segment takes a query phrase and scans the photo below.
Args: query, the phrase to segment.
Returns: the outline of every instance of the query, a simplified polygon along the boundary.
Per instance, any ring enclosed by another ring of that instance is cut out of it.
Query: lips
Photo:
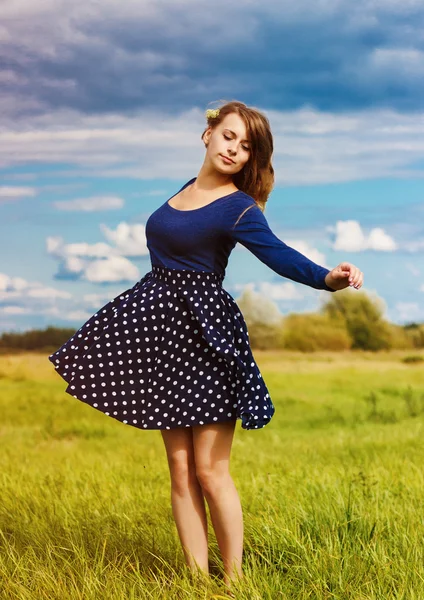
[[[225,159],[225,163],[226,161],[229,165],[230,161],[232,163],[234,163],[234,161],[228,157],[224,155],[221,155],[222,158]]]

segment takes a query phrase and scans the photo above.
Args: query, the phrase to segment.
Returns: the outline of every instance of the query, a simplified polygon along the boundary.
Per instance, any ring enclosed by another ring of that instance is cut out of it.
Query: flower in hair
[[[216,118],[219,114],[220,110],[219,108],[217,109],[207,109],[205,113],[206,117],[209,118]]]

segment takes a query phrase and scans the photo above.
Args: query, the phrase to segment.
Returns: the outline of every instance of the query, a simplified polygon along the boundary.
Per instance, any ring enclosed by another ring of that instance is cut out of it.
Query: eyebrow
[[[236,136],[235,132],[234,132],[231,130],[227,128],[225,130],[229,131],[231,133]],[[250,141],[246,139],[245,140],[241,140],[246,142],[249,143],[250,143]]]

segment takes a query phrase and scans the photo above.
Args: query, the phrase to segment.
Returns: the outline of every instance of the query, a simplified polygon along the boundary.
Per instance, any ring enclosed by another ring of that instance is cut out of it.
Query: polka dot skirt
[[[169,429],[241,419],[243,429],[260,429],[269,422],[275,411],[267,388],[251,351],[246,323],[234,299],[222,286],[222,276],[214,272],[169,268],[153,265],[151,270],[131,288],[114,298],[90,318],[68,341],[48,357],[67,384],[66,392],[118,421],[143,429]]]

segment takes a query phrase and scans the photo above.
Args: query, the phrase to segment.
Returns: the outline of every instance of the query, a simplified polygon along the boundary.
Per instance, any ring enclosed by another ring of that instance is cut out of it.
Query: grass
[[[424,599],[424,468],[424,369],[419,360],[403,361],[410,352],[372,353],[351,352],[310,354],[256,351],[255,355],[277,410],[270,424],[261,430],[244,431],[238,421],[232,453],[231,471],[242,501],[245,529],[243,566],[245,579],[236,591],[237,600],[315,599]],[[172,515],[168,468],[160,431],[144,431],[119,423],[64,393],[64,384],[44,355],[28,354],[0,358],[1,453],[0,486],[0,597],[5,600],[71,600],[224,598],[221,559],[209,516],[210,585],[194,580],[186,568]]]

